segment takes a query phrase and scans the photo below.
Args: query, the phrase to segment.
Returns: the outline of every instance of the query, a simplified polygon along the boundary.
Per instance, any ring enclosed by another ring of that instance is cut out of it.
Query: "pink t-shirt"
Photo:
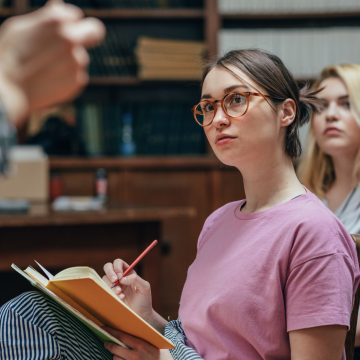
[[[336,324],[349,326],[354,294],[359,281],[359,269],[354,242],[342,224],[315,195],[308,191],[304,195],[261,212],[246,214],[239,210],[245,200],[230,203],[217,210],[206,220],[198,242],[198,252],[194,263],[190,266],[182,295],[179,314],[187,339],[186,344],[194,349],[206,360],[239,359],[244,360],[271,359],[278,360],[291,358],[288,332],[297,329]]]

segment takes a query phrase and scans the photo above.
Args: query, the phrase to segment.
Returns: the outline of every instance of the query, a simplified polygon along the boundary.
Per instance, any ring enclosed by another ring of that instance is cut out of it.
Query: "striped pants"
[[[27,292],[12,300],[0,308],[0,360],[51,360],[110,360],[114,357],[110,352],[105,349],[103,342],[99,339],[86,327],[52,299],[38,292]]]
[[[111,360],[114,356],[104,348],[104,344],[90,330],[52,299],[39,292],[27,292],[10,301],[0,308],[0,360],[101,360]],[[168,323],[165,329],[165,336],[175,344],[175,349],[170,351],[174,360],[203,360],[193,349],[185,345],[186,336],[179,319]]]

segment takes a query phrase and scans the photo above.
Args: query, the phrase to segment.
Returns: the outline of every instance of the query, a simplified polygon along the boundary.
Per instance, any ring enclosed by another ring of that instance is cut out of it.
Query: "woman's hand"
[[[116,259],[113,263],[109,263],[105,264],[104,269],[106,275],[102,279],[110,288],[118,279],[121,283],[113,288],[114,293],[127,305],[141,317],[149,323],[153,323],[154,312],[152,306],[151,288],[149,283],[138,276],[133,269],[127,276],[123,278],[123,273],[129,266],[127,263],[120,259]]]
[[[115,355],[113,359],[116,360],[167,360],[173,360],[169,350],[160,350],[152,345],[145,341],[125,333],[108,327],[104,327],[104,330],[111,334],[129,347],[130,347],[130,350],[110,342],[106,342],[104,346],[108,350]]]

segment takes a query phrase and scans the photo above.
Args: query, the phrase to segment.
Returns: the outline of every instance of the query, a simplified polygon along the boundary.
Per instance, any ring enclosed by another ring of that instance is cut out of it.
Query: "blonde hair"
[[[335,173],[332,158],[328,155],[324,154],[319,147],[316,141],[312,126],[313,121],[312,117],[305,153],[300,163],[298,171],[299,180],[311,191],[319,197],[323,199],[335,180]],[[314,83],[313,88],[318,89],[322,81],[328,78],[335,77],[340,78],[344,83],[348,91],[351,112],[354,117],[356,122],[360,127],[360,65],[354,64],[344,64],[327,67],[323,70],[318,79]],[[353,172],[354,180],[360,183],[360,147],[357,155]]]

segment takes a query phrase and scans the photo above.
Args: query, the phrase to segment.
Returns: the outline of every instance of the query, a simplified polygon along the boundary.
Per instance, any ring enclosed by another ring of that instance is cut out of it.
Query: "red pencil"
[[[158,242],[157,240],[154,240],[143,252],[124,272],[122,277],[125,277],[138,263]],[[118,285],[119,285],[119,280],[118,280],[110,287],[112,288]]]

